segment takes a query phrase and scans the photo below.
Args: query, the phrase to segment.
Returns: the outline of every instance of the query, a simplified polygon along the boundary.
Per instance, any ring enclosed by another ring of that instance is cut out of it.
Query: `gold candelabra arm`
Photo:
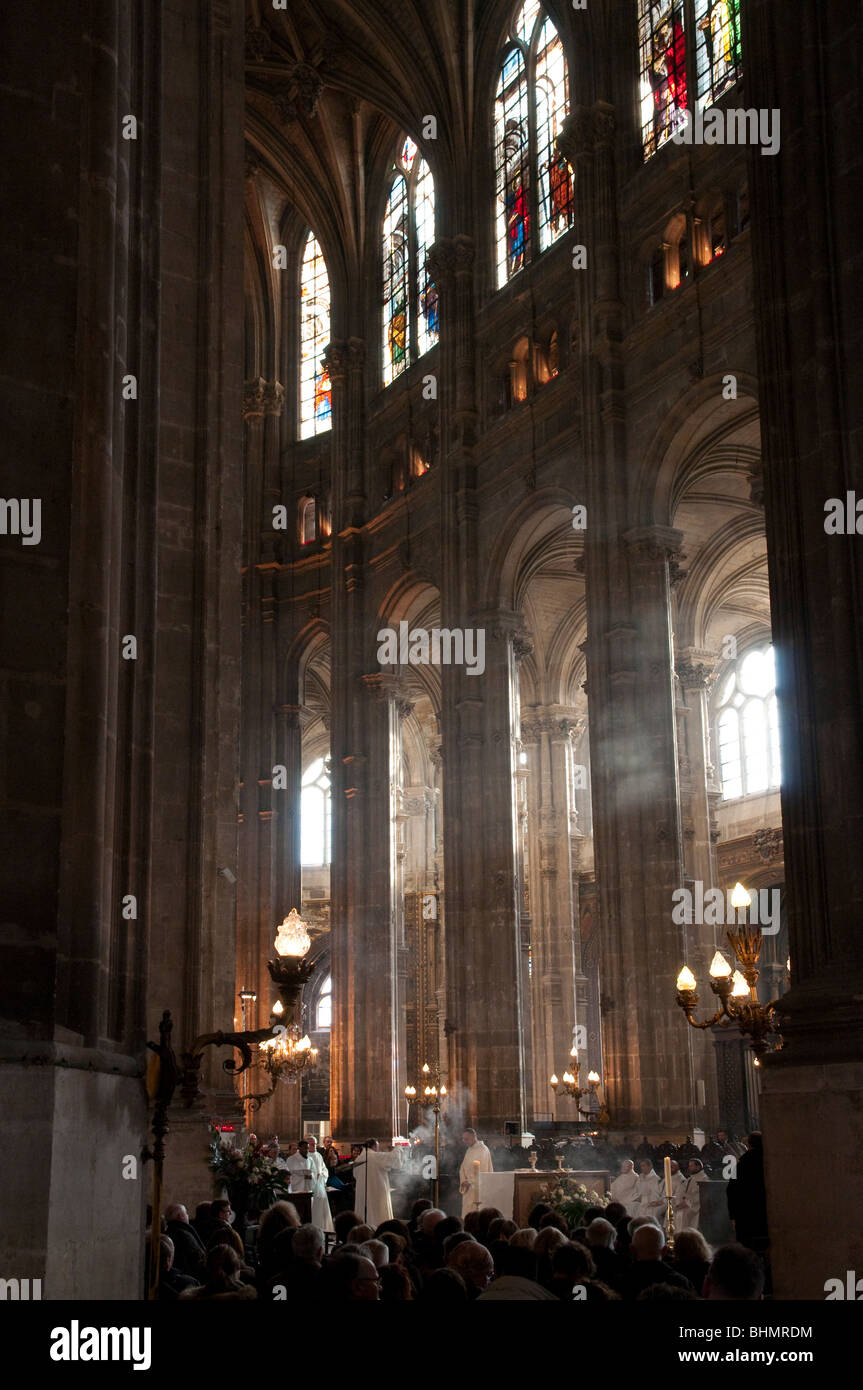
[[[722,1007],[712,1016],[703,1022],[696,1021],[694,1014],[699,1002],[699,997],[696,991],[688,990],[677,990],[677,1003],[683,1009],[689,1024],[696,1029],[705,1030],[716,1025],[728,1015],[724,999],[722,1003]]]

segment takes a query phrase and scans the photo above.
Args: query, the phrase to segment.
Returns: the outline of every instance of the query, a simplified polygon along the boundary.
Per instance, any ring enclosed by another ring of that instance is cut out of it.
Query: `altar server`
[[[475,1129],[466,1128],[461,1137],[467,1149],[459,1168],[460,1192],[462,1196],[462,1217],[479,1206],[478,1173],[490,1173],[494,1171],[491,1153],[483,1141],[479,1140]]]

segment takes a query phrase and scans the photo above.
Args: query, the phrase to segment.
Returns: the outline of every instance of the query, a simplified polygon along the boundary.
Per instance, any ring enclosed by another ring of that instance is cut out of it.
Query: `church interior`
[[[846,0],[751,0],[75,0],[35,31],[18,5],[4,16],[4,417],[0,735],[2,974],[0,1077],[8,1154],[0,1276],[41,1282],[44,1299],[144,1300],[154,1287],[143,1253],[168,1209],[221,1196],[213,1153],[266,1140],[283,1171],[304,1135],[346,1156],[373,1136],[400,1161],[389,1215],[406,1218],[413,1197],[462,1217],[464,1132],[486,1144],[509,1218],[536,1175],[604,1171],[606,1193],[626,1159],[707,1163],[718,1242],[735,1240],[725,1193],[751,1133],[763,1158],[769,1297],[823,1301],[827,1283],[863,1266],[863,638],[863,294],[859,246],[862,17]],[[688,139],[688,118],[719,111],[725,139]]]

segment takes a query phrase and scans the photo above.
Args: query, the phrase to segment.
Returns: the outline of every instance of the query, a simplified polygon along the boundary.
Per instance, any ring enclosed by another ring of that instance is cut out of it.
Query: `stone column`
[[[575,1102],[564,1096],[556,1097],[548,1082],[553,1072],[560,1076],[569,1060],[575,1026],[580,1022],[586,1027],[586,981],[581,970],[576,871],[572,859],[571,818],[573,814],[572,739],[585,722],[563,707],[534,708],[521,719],[521,736],[527,752],[532,977],[531,994],[533,1112],[553,1111],[557,1119],[576,1118]],[[584,1079],[589,1069],[586,1047],[581,1049]]]
[[[863,1208],[859,1155],[863,1144],[863,854],[863,644],[863,539],[850,528],[846,534],[827,534],[825,503],[863,494],[860,443],[863,433],[863,287],[859,273],[859,205],[863,160],[858,134],[863,112],[863,94],[849,54],[860,54],[863,20],[854,0],[800,0],[789,28],[787,7],[775,0],[753,0],[742,9],[747,105],[781,112],[781,149],[771,158],[753,148],[750,169],[766,524],[783,764],[781,793],[792,982],[782,1001],[784,1050],[765,1060],[761,1102],[775,1294],[779,1297],[823,1299],[826,1280],[863,1268],[859,1223],[848,1215]],[[817,1135],[818,1175],[801,1204],[793,1158],[811,1152]],[[806,235],[801,238],[800,205],[806,206]]]
[[[454,723],[444,725],[444,766],[446,770],[446,813],[444,819],[447,885],[446,906],[446,961],[449,1086],[463,1096],[465,1108],[475,1126],[498,1132],[504,1120],[524,1120],[524,1087],[522,1048],[522,949],[519,918],[520,888],[517,875],[513,751],[517,710],[515,667],[519,627],[516,615],[499,613],[490,616],[486,626],[486,670],[482,677],[468,677],[455,667],[442,667],[444,689],[457,682]]]
[[[716,653],[695,648],[684,648],[678,653],[675,667],[682,700],[677,706],[681,813],[683,832],[683,873],[686,882],[701,881],[705,889],[718,886],[712,806],[713,768],[710,761],[709,700],[715,678],[718,659]],[[716,1077],[716,1054],[712,1033],[689,1029],[689,1045],[696,1081],[702,1080],[704,1088],[704,1104],[697,1103],[695,1119],[709,1134],[721,1124]],[[728,947],[723,927],[693,924],[684,926],[685,961],[700,982],[706,986],[710,964],[717,948],[727,952]],[[696,1087],[696,1103],[700,1097]]]
[[[692,1088],[684,1022],[677,1016],[673,992],[684,949],[683,930],[672,923],[672,893],[682,880],[670,612],[670,567],[683,537],[665,527],[644,527],[624,535],[625,576],[619,569],[618,550],[606,549],[615,604],[605,609],[605,621],[614,613],[615,621],[604,629],[593,622],[587,648],[591,710],[590,733],[597,881],[603,919],[602,979],[605,1001],[603,1024],[608,1102],[614,1128],[666,1135],[688,1130],[692,1121]],[[588,577],[591,569],[591,543],[588,531]]]

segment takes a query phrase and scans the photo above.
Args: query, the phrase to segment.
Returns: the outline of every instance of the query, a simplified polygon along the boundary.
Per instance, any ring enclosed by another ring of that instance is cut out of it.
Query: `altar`
[[[609,1192],[610,1174],[605,1170],[564,1170],[562,1175],[557,1169],[542,1171],[528,1168],[511,1171],[478,1174],[478,1206],[492,1206],[500,1210],[507,1219],[513,1219],[520,1228],[526,1227],[529,1213],[537,1201],[543,1200],[541,1190],[559,1177],[564,1176],[584,1185],[587,1189],[601,1196]]]

